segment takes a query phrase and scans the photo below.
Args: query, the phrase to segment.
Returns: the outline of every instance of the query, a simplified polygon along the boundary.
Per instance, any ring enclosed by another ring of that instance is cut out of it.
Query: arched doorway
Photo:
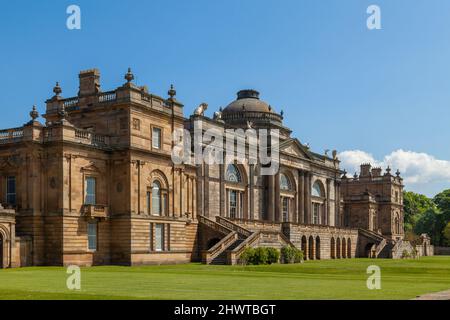
[[[365,248],[365,257],[370,258],[372,257],[372,248],[374,247],[374,243],[368,243]]]
[[[309,238],[308,244],[309,248],[309,258],[310,260],[314,260],[314,239],[311,235]]]
[[[336,257],[336,246],[334,236],[333,238],[332,236],[330,245],[331,249],[331,259],[335,259]]]
[[[320,239],[318,235],[316,238],[315,248],[316,258],[318,260],[320,260]]]
[[[2,234],[0,231],[0,269],[4,268],[3,267],[3,261],[4,261],[3,257],[4,249],[3,251],[4,243],[4,239]]]
[[[340,238],[337,238],[336,245],[336,258],[339,259],[341,258],[341,243]]]
[[[351,240],[352,239],[348,238],[347,243],[347,258],[352,258],[351,242]]]
[[[342,238],[341,249],[342,247],[341,252],[341,254],[342,258],[346,258],[346,239],[344,238]]]
[[[303,236],[301,242],[301,249],[303,253],[305,261],[307,259],[308,259],[307,243],[307,239],[306,236]]]

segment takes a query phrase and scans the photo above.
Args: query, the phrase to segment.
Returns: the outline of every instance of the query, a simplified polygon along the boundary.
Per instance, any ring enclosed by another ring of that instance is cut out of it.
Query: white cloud
[[[377,160],[369,153],[359,150],[353,150],[341,152],[338,157],[341,161],[341,168],[346,170],[350,173],[359,172],[360,164],[365,163],[370,163],[374,166],[379,166],[383,168],[390,166],[394,171],[399,169],[404,180],[405,185],[409,188],[418,187],[428,189],[429,185],[436,184],[443,185],[441,183],[450,184],[450,161],[437,159],[434,157],[425,153],[420,153],[399,149],[387,155],[381,160]]]

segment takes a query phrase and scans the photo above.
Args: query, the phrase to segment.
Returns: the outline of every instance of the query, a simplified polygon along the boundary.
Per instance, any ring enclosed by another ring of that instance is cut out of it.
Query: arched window
[[[4,242],[2,233],[0,231],[0,269],[2,269],[4,267],[3,262],[4,261],[3,258],[3,248]]]
[[[241,187],[232,184],[227,186],[226,185],[227,207],[227,217],[234,219],[244,219],[244,205],[245,203],[244,192]],[[241,183],[243,182],[241,173],[235,164],[228,165],[225,178],[227,182],[230,182],[234,184]]]
[[[289,191],[293,189],[292,188],[290,181],[286,175],[284,174],[280,174],[280,189],[285,191]]]
[[[232,164],[230,164],[229,166],[228,164],[226,175],[226,180],[230,182],[238,183],[242,182],[241,174],[240,173],[236,165]]]
[[[161,185],[158,181],[154,181],[152,187],[152,214],[155,215],[161,216],[162,212],[161,190]]]
[[[398,216],[399,215],[396,215],[394,221],[394,229],[396,234],[400,234],[400,220]]]
[[[312,196],[319,197],[324,197],[324,195],[322,189],[321,183],[318,181],[316,181],[313,186],[312,189]]]

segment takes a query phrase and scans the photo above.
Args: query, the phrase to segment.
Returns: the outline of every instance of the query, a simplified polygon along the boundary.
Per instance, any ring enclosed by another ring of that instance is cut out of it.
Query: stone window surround
[[[163,145],[164,137],[163,128],[159,126],[156,126],[152,124],[153,125],[150,125],[151,132],[150,133],[151,137],[150,142],[151,140],[151,150],[161,150],[163,149]],[[155,128],[157,131],[158,129],[160,134],[159,141],[159,147],[155,147],[153,138]]]
[[[95,172],[85,172],[83,171],[82,175],[83,175],[82,179],[83,183],[82,188],[82,201],[83,205],[86,205],[87,179],[90,178],[94,178],[95,180],[95,201],[94,205],[99,203],[98,198],[98,187],[101,176],[99,173]]]
[[[166,183],[157,177],[156,177],[152,179],[151,185],[147,187],[147,191],[146,195],[147,199],[147,215],[157,217],[168,217],[169,215],[169,191],[166,185]],[[153,183],[158,182],[160,186],[160,206],[161,214],[154,214],[153,211],[153,193],[152,195],[153,187]],[[150,192],[150,198],[148,198],[149,194]]]
[[[98,250],[98,229],[99,231],[98,222],[95,220],[90,220],[92,221],[87,221],[86,224],[87,228],[86,231],[88,239],[88,244],[87,242],[88,248],[88,252],[97,252]],[[91,235],[89,235],[89,226],[91,225],[95,225],[95,248],[90,248],[89,242],[89,238],[93,236]]]

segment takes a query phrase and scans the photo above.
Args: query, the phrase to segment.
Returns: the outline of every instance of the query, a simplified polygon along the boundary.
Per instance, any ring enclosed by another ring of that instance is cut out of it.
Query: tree
[[[449,189],[442,192],[435,196],[433,200],[436,205],[443,215],[443,221],[445,227],[449,221],[450,223],[450,189]]]
[[[424,195],[411,192],[404,192],[404,218],[405,232],[408,233],[413,231],[415,226],[417,222],[426,211],[436,209],[436,206],[432,199],[429,198]]]
[[[444,229],[443,234],[444,241],[444,245],[449,246],[450,246],[450,222],[449,222]]]
[[[436,209],[429,209],[420,217],[416,224],[414,228],[414,232],[418,235],[425,233],[429,235],[433,244],[438,245],[442,245],[442,238],[443,223],[442,214]]]
[[[450,189],[449,189],[440,193],[434,197],[433,201],[439,209],[441,212],[445,213],[450,212]]]

